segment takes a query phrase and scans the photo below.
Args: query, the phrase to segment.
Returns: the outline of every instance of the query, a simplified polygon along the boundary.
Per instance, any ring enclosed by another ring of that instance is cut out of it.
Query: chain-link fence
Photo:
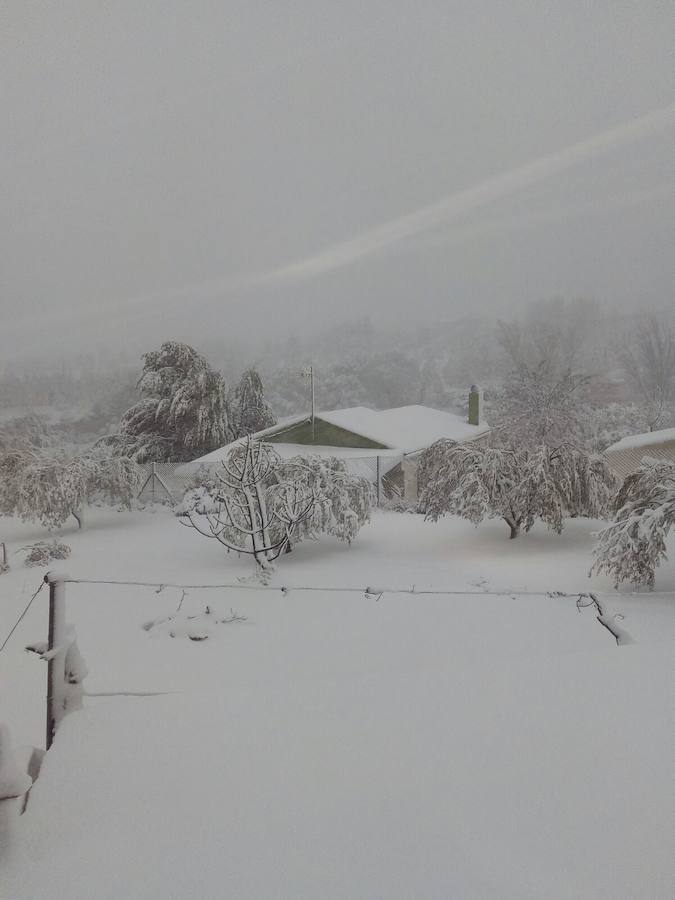
[[[222,469],[222,462],[205,463],[196,461],[194,462],[175,462],[151,463],[141,466],[142,472],[141,488],[138,494],[138,499],[147,503],[161,503],[175,505],[179,503],[187,490],[207,479],[216,477],[217,472]],[[404,493],[404,475],[401,455],[371,455],[359,457],[344,456],[340,458],[349,473],[363,477],[372,483],[376,492],[378,505],[383,505],[386,501],[403,499]]]

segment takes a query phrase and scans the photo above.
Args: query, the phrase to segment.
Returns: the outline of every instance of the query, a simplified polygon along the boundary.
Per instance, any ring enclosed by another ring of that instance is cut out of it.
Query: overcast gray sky
[[[470,311],[504,315],[537,298],[587,296],[618,307],[672,304],[675,262],[675,2],[621,0],[385,2],[148,0],[93,2],[6,0],[0,7],[2,249],[0,350],[5,355],[50,347],[56,352],[87,343],[222,335],[226,340],[257,327],[267,336],[362,313],[389,322],[412,314],[431,320]]]

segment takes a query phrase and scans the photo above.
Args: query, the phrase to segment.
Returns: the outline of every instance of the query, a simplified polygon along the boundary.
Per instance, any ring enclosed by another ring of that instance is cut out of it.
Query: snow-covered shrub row
[[[364,478],[349,474],[343,461],[335,458],[304,457],[282,460],[270,444],[249,440],[234,449],[213,476],[209,475],[201,486],[187,492],[176,512],[184,524],[191,526],[204,536],[216,539],[229,550],[252,555],[261,569],[268,570],[281,553],[290,551],[295,543],[324,534],[333,535],[351,544],[361,526],[368,521],[375,498],[373,486]]]
[[[675,465],[669,462],[645,459],[641,468],[627,477],[615,500],[615,521],[600,532],[594,552],[594,561],[591,572],[608,574],[614,579],[616,586],[625,581],[653,587],[656,567],[667,558],[666,539],[671,528],[675,523]]]
[[[521,530],[529,531],[538,518],[559,534],[562,530],[564,518],[570,516],[607,517],[618,484],[604,460],[567,445],[552,448],[542,445],[533,449],[509,449],[464,445],[448,440],[440,440],[423,453],[420,464],[419,481],[421,489],[419,508],[429,519],[436,521],[446,514],[459,515],[477,525],[486,518],[501,518],[509,525],[511,538],[517,537]]]
[[[124,457],[113,457],[101,451],[94,450],[80,456],[72,456],[62,451],[49,454],[36,450],[16,449],[0,456],[0,512],[6,515],[16,515],[27,521],[38,521],[49,529],[60,527],[70,516],[74,516],[82,528],[85,506],[93,504],[117,505],[122,508],[131,508],[135,498],[140,476],[138,468],[131,459]]]

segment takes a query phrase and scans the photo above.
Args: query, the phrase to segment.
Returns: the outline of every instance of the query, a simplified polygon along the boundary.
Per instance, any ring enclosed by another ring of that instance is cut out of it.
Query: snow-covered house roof
[[[458,414],[419,405],[412,405],[384,410],[375,410],[361,406],[338,410],[322,411],[315,414],[315,422],[327,424],[364,440],[364,446],[348,446],[307,443],[297,443],[293,438],[294,429],[309,421],[306,414],[287,418],[251,436],[255,439],[273,439],[275,449],[283,456],[305,453],[346,457],[415,454],[442,438],[463,442],[474,440],[489,433],[489,426],[484,422],[474,425]],[[211,463],[223,459],[238,442],[235,441],[200,458],[198,463]],[[289,442],[283,442],[283,432],[289,432]]]
[[[656,431],[633,435],[623,438],[605,450],[605,455],[610,466],[618,475],[625,477],[638,469],[645,457],[668,460],[675,463],[675,427]]]
[[[321,413],[317,416],[329,423],[405,453],[411,453],[429,446],[437,440],[447,438],[461,442],[474,439],[490,431],[487,424],[473,425],[457,414],[419,405],[411,405],[384,410],[373,410],[366,407],[357,407]]]

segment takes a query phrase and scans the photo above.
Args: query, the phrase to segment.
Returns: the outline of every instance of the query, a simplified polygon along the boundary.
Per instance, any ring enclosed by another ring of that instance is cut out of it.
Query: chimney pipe
[[[469,394],[469,406],[468,423],[476,426],[480,425],[481,419],[481,391],[477,385],[472,385]]]

